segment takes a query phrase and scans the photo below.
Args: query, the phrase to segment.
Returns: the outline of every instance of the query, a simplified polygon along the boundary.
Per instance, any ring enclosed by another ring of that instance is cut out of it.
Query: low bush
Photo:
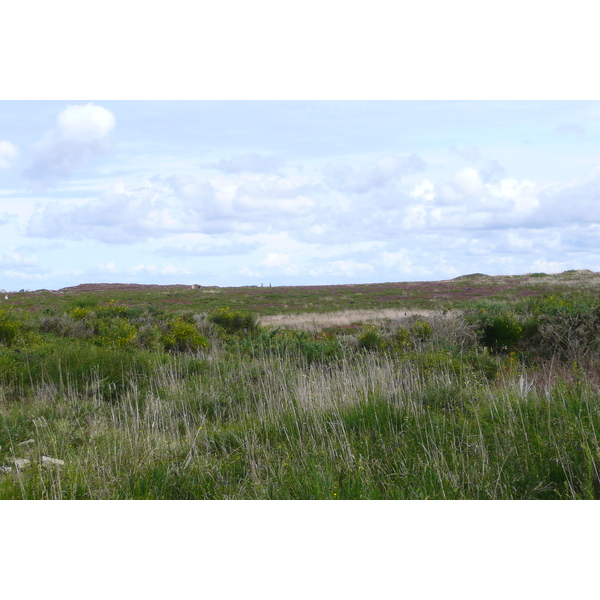
[[[227,307],[215,311],[208,316],[210,321],[218,325],[228,334],[246,334],[255,331],[258,327],[258,323],[255,316],[245,311],[239,310],[233,310]]]
[[[196,351],[208,347],[208,340],[198,332],[194,324],[186,321],[180,317],[169,323],[166,331],[163,336],[162,341],[166,350],[171,351],[183,352],[190,351]]]
[[[523,332],[522,319],[514,312],[501,303],[501,305],[491,303],[481,305],[472,311],[467,313],[467,319],[473,323],[476,327],[479,340],[483,346],[497,352],[507,352],[514,349]]]
[[[11,310],[8,311],[0,310],[0,343],[10,347],[23,339],[25,335],[25,329],[23,321]]]
[[[370,351],[383,351],[388,345],[386,341],[379,331],[378,328],[374,326],[370,326],[358,337],[358,348]]]
[[[102,345],[126,347],[132,347],[136,344],[137,331],[136,327],[130,323],[126,319],[117,317],[118,318],[100,319],[96,320],[96,327],[97,335],[94,340],[98,345]]]

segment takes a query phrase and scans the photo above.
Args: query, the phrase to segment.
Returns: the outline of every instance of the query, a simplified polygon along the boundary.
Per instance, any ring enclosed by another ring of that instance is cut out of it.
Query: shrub
[[[507,310],[504,305],[489,304],[478,308],[475,312],[468,315],[469,319],[475,322],[477,326],[479,341],[486,347],[497,352],[512,350],[517,342],[521,338],[524,328],[514,312]]]
[[[87,339],[93,337],[95,333],[95,329],[90,320],[86,318],[77,320],[73,318],[70,314],[65,313],[58,315],[45,315],[38,319],[38,327],[39,331],[56,335],[60,337],[69,337],[83,339]]]
[[[129,310],[127,307],[121,306],[116,303],[114,299],[109,302],[99,306],[95,311],[96,315],[101,318],[120,317],[124,318],[128,316]]]
[[[370,326],[359,336],[358,341],[359,348],[371,351],[381,351],[385,349],[387,345],[386,341],[375,326]]]
[[[258,328],[258,323],[255,316],[242,310],[233,310],[228,307],[217,310],[209,315],[208,320],[222,327],[227,334],[250,333],[254,331]]]
[[[521,336],[523,328],[511,312],[508,314],[492,317],[484,327],[482,332],[481,339],[484,345],[495,350],[507,350],[513,347],[517,341]]]
[[[162,338],[160,330],[157,324],[149,323],[143,323],[138,330],[136,340],[140,347],[152,350],[159,350],[162,346]]]
[[[98,335],[96,342],[100,345],[111,345],[123,347],[132,346],[136,339],[137,333],[137,329],[126,320],[121,318],[102,319],[97,323]]]
[[[208,347],[208,340],[203,336],[199,334],[194,324],[187,322],[181,317],[169,323],[167,332],[163,337],[163,343],[166,350],[170,350],[182,352],[197,350]]]
[[[3,344],[9,347],[16,343],[24,333],[24,325],[22,321],[16,317],[12,310],[8,312],[0,309],[0,344]]]
[[[433,331],[431,326],[428,322],[424,321],[417,321],[412,325],[411,330],[413,334],[418,340],[423,341],[431,337]]]
[[[403,351],[407,350],[411,347],[412,343],[411,337],[409,331],[404,327],[399,327],[392,336],[391,341],[391,345],[398,350]]]
[[[88,308],[80,307],[75,307],[69,311],[69,315],[76,320],[82,320],[88,318],[92,314],[92,310]]]

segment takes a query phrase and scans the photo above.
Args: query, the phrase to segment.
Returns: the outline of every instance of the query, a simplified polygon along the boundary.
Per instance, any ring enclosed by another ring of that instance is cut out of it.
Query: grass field
[[[600,499],[600,366],[600,274],[580,270],[554,275],[536,274],[510,277],[466,276],[451,281],[308,287],[256,287],[234,288],[93,284],[55,291],[9,292],[0,304],[0,499]]]

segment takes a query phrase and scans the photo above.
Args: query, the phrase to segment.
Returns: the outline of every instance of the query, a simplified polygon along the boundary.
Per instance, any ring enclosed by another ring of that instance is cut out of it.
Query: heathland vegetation
[[[585,499],[600,499],[600,276],[589,272],[569,272],[554,276],[539,274],[511,278],[473,275],[446,282],[283,288],[191,288],[187,286],[81,286],[64,290],[12,293],[0,305],[0,499]]]

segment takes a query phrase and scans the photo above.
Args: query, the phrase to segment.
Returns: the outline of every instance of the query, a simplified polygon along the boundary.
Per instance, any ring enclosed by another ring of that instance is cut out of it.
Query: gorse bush
[[[481,306],[467,314],[467,318],[477,327],[479,340],[483,346],[497,352],[505,352],[513,349],[523,333],[523,318],[503,305],[489,303]]]
[[[127,307],[120,305],[113,300],[110,301],[110,302],[97,306],[94,311],[97,316],[101,318],[119,317],[124,318],[130,316],[131,309]],[[135,310],[134,313],[138,313]]]
[[[208,347],[208,340],[198,332],[194,324],[187,322],[182,318],[170,322],[162,339],[165,349],[169,350],[182,352],[199,350]]]
[[[430,324],[426,321],[421,320],[417,320],[411,327],[411,332],[415,338],[421,341],[426,340],[432,336],[433,330]]]
[[[513,314],[508,313],[501,315],[486,317],[483,320],[483,329],[481,335],[481,341],[487,347],[497,351],[504,350],[509,350],[513,348],[521,336],[523,331],[523,327]]]
[[[69,311],[69,315],[76,320],[82,320],[87,318],[94,313],[90,308],[80,307],[75,307]]]
[[[241,310],[233,310],[228,307],[214,311],[207,317],[210,321],[218,325],[228,334],[239,334],[250,333],[254,331],[258,328],[258,323],[255,316]]]
[[[11,311],[0,310],[0,344],[3,344],[9,347],[11,346],[24,336],[25,331],[23,322]]]
[[[96,320],[96,326],[97,336],[95,340],[98,345],[111,345],[123,347],[134,347],[137,335],[137,328],[125,319],[117,317],[118,318],[102,319]]]
[[[383,351],[388,345],[386,341],[379,331],[377,327],[371,326],[366,329],[358,338],[358,345],[360,349],[371,351]]]

